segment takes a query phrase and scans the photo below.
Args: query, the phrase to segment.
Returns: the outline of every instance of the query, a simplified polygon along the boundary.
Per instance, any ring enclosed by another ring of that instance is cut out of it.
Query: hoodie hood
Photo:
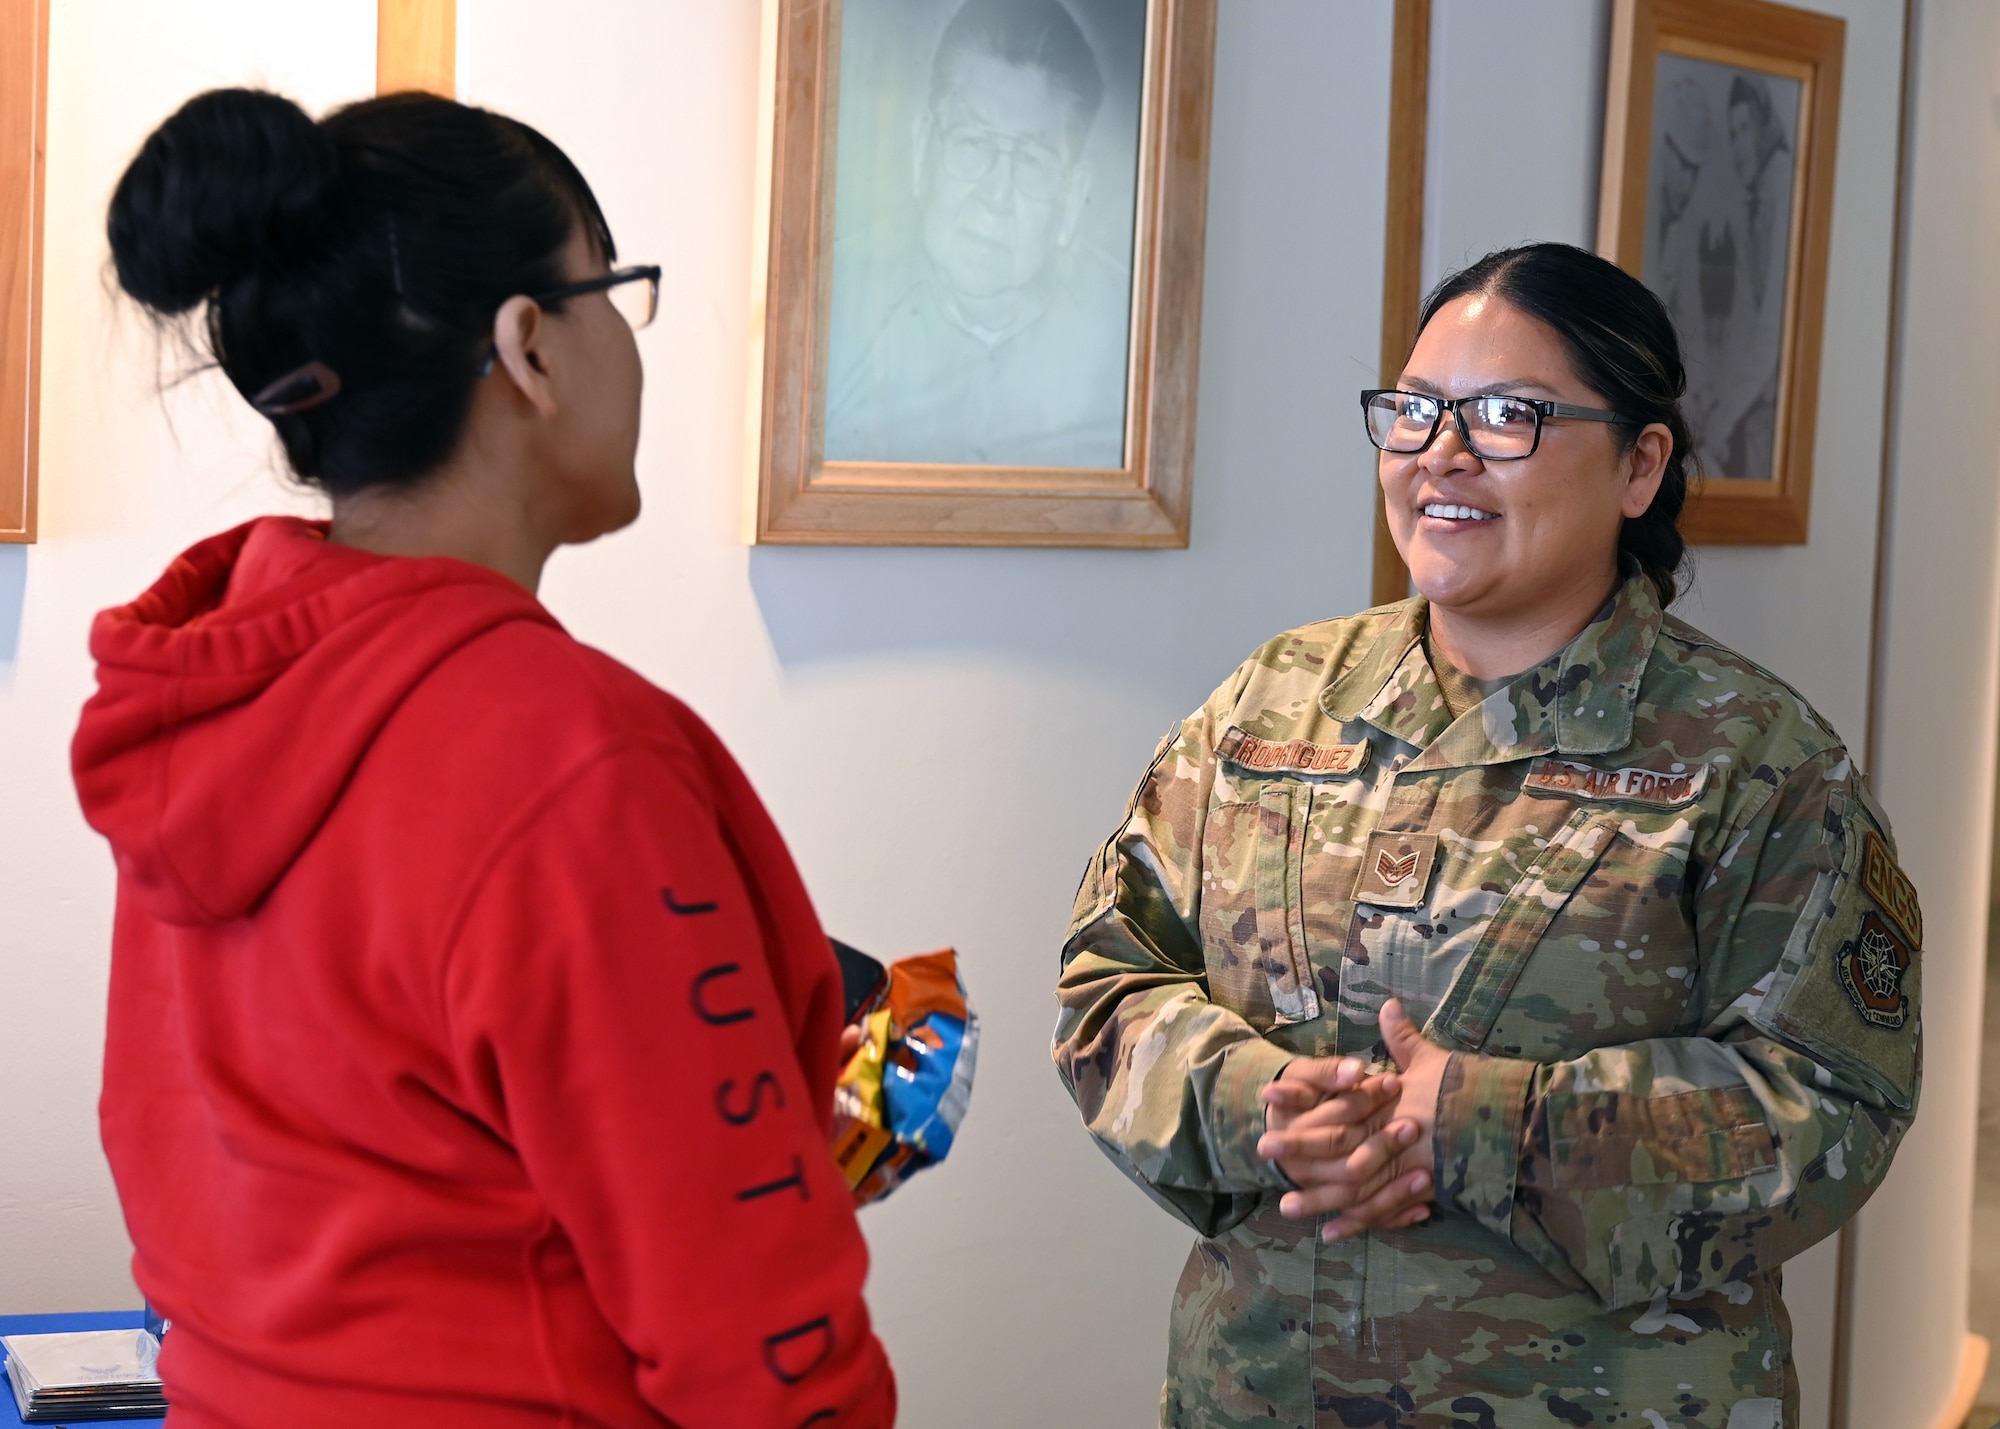
[[[121,896],[155,918],[184,927],[228,921],[247,912],[269,891],[323,824],[376,735],[410,691],[453,651],[512,620],[557,625],[533,597],[495,571],[453,559],[383,557],[327,543],[324,523],[265,517],[204,541],[180,556],[139,600],[98,614],[89,637],[100,687],[84,708],[72,750],[74,776],[86,820],[110,841],[119,871]]]

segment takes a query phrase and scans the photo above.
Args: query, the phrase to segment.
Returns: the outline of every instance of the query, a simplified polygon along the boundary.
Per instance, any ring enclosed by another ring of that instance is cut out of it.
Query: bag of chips
[[[884,1198],[913,1173],[946,1158],[967,1108],[976,1062],[979,1026],[958,974],[956,952],[950,949],[899,960],[886,968],[836,941],[849,991],[850,1019],[862,1028],[863,1041],[843,1070],[836,1085],[833,1151],[859,1206]]]

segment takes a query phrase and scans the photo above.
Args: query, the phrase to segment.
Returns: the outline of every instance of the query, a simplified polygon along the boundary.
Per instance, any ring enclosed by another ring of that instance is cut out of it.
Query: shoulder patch
[[[1872,829],[1864,832],[1864,844],[1860,868],[1860,880],[1864,890],[1888,916],[1910,941],[1921,947],[1923,942],[1921,909],[1914,885],[1900,869],[1885,840]]]
[[[1710,766],[1704,765],[1679,771],[1660,771],[1642,768],[1605,769],[1574,762],[1541,757],[1534,760],[1523,782],[1523,790],[1600,800],[1613,800],[1673,808],[1695,801],[1705,785]]]
[[[1865,914],[1853,938],[1841,945],[1836,955],[1841,982],[1852,1004],[1869,1024],[1892,1030],[1901,1029],[1909,1019],[1909,999],[1902,986],[1913,959],[1909,949],[1880,915],[1872,911]]]
[[[1217,744],[1217,754],[1222,759],[1256,772],[1288,772],[1318,774],[1351,774],[1362,768],[1367,761],[1369,746],[1366,740],[1351,744],[1322,745],[1300,740],[1280,743],[1264,740],[1232,725]]]

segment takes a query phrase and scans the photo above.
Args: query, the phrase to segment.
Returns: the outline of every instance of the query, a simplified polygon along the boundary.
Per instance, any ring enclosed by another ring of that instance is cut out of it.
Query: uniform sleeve
[[[1919,969],[1922,918],[1882,817],[1843,751],[1836,750],[1795,768],[1697,876],[1693,907],[1701,968],[1690,1005],[1702,1020],[1694,1035],[1599,1049],[1555,1064],[1455,1054],[1444,1079],[1437,1120],[1438,1195],[1445,1209],[1475,1217],[1610,1308],[1702,1294],[1771,1270],[1842,1226],[1880,1183],[1915,1110],[1920,1082]]]
[[[485,1121],[510,1145],[574,1254],[600,1311],[634,1358],[638,1394],[667,1421],[691,1429],[884,1427],[894,1422],[895,1386],[861,1297],[868,1257],[844,1181],[836,1169],[774,984],[770,929],[778,924],[756,901],[757,875],[738,866],[704,780],[670,751],[611,753],[563,781],[561,791],[502,845],[453,941],[445,994],[456,1061]]]
[[[1247,1217],[1264,1194],[1287,1183],[1253,1148],[1265,1128],[1260,1093],[1294,1055],[1265,1040],[1245,1019],[1210,1000],[1198,925],[1204,820],[1215,771],[1216,709],[1227,705],[1227,685],[1214,701],[1167,736],[1133,798],[1122,826],[1093,858],[1079,890],[1058,985],[1059,1012],[1052,1050],[1059,1071],[1098,1146],[1161,1205],[1204,1235],[1212,1236]]]

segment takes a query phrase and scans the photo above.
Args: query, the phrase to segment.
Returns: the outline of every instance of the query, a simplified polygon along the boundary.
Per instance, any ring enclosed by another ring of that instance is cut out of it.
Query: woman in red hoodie
[[[317,123],[281,97],[236,89],[198,96],[150,137],[118,186],[108,225],[119,282],[163,319],[205,309],[207,342],[220,369],[275,428],[295,473],[331,496],[331,523],[265,518],[194,546],[138,601],[100,615],[91,635],[100,681],[74,742],[75,778],[89,821],[111,841],[119,872],[102,1123],[147,1298],[174,1321],[161,1364],[178,1425],[225,1426],[882,1426],[894,1419],[894,1382],[861,1300],[867,1253],[827,1143],[841,1019],[840,975],[797,873],[758,799],[713,734],[678,701],[568,636],[533,596],[547,556],[635,520],[640,364],[630,322],[650,318],[660,270],[623,268],[592,192],[568,158],[536,131],[496,114],[417,94],[355,103]]]

